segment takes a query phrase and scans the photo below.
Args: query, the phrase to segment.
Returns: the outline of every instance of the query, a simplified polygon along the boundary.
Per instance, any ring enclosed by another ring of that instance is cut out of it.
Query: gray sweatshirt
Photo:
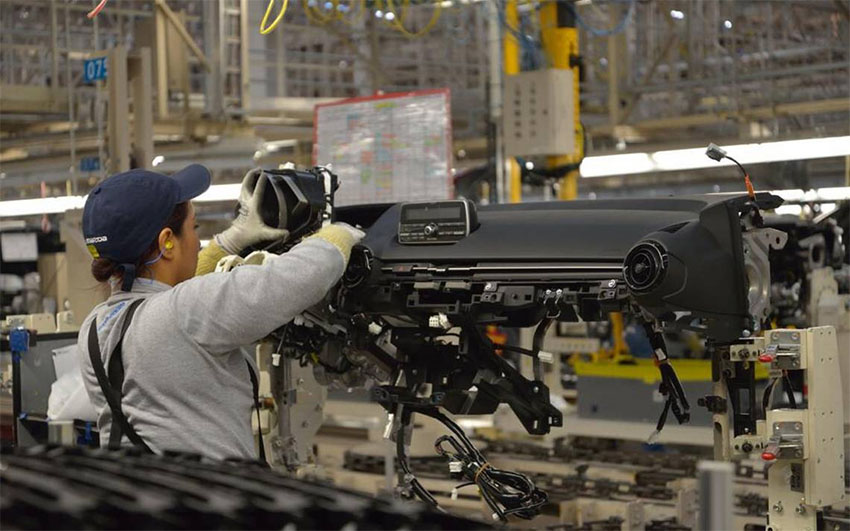
[[[137,309],[125,336],[123,350],[124,376],[122,408],[131,425],[145,442],[157,453],[170,449],[195,452],[215,458],[257,458],[251,424],[253,402],[252,389],[245,355],[239,347],[257,341],[322,299],[344,272],[344,255],[332,244],[320,239],[309,239],[260,266],[243,266],[227,273],[213,273],[193,278],[174,287],[148,279],[136,279],[131,292],[114,292],[108,300],[94,308],[83,322],[78,339],[80,361],[86,389],[98,414],[98,426],[103,444],[110,438],[111,414],[91,366],[87,345],[89,329],[95,316],[102,358],[105,366],[118,340],[129,303],[138,298],[146,299]],[[123,444],[131,444],[125,435]]]

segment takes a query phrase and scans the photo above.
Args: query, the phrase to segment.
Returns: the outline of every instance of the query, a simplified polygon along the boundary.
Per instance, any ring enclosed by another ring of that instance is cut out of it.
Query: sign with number
[[[107,79],[107,56],[84,60],[84,82],[89,83],[99,80]]]
[[[87,172],[94,172],[100,170],[100,161],[98,157],[85,157],[80,160],[80,171]]]

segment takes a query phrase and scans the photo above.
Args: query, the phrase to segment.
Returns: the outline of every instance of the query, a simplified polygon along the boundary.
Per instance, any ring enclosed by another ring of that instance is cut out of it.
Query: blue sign
[[[84,82],[89,83],[107,78],[107,57],[103,56],[87,60],[84,61]]]
[[[80,171],[85,172],[93,172],[100,171],[101,166],[100,161],[98,157],[85,157],[80,160]]]

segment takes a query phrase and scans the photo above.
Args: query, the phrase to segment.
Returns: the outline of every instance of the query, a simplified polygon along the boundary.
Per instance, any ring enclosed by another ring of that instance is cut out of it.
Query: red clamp
[[[772,363],[774,360],[774,356],[773,356],[769,354],[761,354],[758,358],[759,361],[763,363]]]
[[[776,459],[777,455],[771,452],[766,451],[761,454],[762,459],[766,461],[772,461]]]

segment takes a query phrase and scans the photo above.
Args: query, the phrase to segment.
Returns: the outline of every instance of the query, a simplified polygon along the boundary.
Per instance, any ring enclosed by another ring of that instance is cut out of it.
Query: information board
[[[318,165],[332,164],[332,170],[340,177],[341,185],[335,199],[337,205],[445,199],[452,197],[451,168],[452,141],[451,134],[450,93],[448,89],[388,94],[364,98],[357,98],[315,106],[313,162]]]

